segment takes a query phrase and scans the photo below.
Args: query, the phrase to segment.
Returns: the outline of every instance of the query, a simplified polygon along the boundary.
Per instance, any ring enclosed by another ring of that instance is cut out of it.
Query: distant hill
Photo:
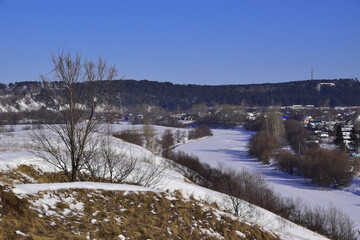
[[[168,110],[187,109],[193,105],[203,103],[209,106],[217,104],[226,104],[237,105],[244,104],[249,106],[290,105],[340,106],[355,106],[360,105],[360,82],[356,79],[340,79],[330,80],[325,79],[321,80],[310,80],[279,83],[250,84],[242,85],[197,85],[191,84],[185,85],[175,84],[168,82],[160,82],[144,80],[139,81],[135,80],[119,80],[113,81],[108,85],[101,86],[105,88],[109,103],[118,107],[122,106],[129,107],[144,103],[152,105],[156,105]],[[44,88],[42,82],[32,82],[26,81],[7,84],[0,84],[0,94],[1,100],[0,107],[0,111],[8,111],[31,110],[44,106],[56,109],[56,105],[52,98],[53,91]],[[50,88],[57,89],[61,89],[61,85],[57,82],[52,82]],[[83,82],[80,87],[87,87]]]

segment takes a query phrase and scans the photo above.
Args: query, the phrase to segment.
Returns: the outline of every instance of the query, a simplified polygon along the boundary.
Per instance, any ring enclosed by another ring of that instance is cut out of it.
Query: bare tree
[[[226,193],[230,200],[234,211],[236,215],[240,215],[243,200],[241,199],[240,199],[244,193],[243,189],[236,184],[239,177],[239,176],[234,170],[228,169],[224,175],[221,179],[221,184],[222,190]]]
[[[107,127],[105,135],[102,139],[101,144],[101,163],[103,164],[104,174],[104,178],[108,178],[110,182],[123,182],[131,173],[135,168],[137,163],[137,159],[132,157],[131,154],[127,157],[123,151],[124,147],[124,142],[120,148],[119,145],[112,137],[112,133],[111,128]]]
[[[171,130],[165,130],[161,138],[160,143],[162,150],[162,156],[166,158],[167,158],[170,152],[171,152],[171,148],[174,144],[174,140],[175,141],[172,133]]]
[[[154,152],[156,151],[157,146],[156,146],[157,144],[155,136],[156,136],[156,131],[154,127],[147,123],[143,125],[143,128],[142,128],[145,141],[145,145],[146,149],[147,149]]]
[[[178,129],[175,131],[174,138],[175,139],[177,143],[181,143],[182,139],[181,138],[181,133],[180,129]]]
[[[251,196],[245,196],[253,193],[247,188],[252,188],[252,192],[258,186],[254,186],[258,178],[253,176],[252,174],[248,172],[244,169],[242,171],[238,172],[230,168],[223,170],[221,165],[218,169],[222,171],[222,176],[220,179],[220,183],[221,189],[227,196],[231,203],[231,205],[236,215],[242,217],[246,216],[249,217],[256,217],[257,213],[252,205],[246,201],[244,201],[247,197],[251,198]]]
[[[164,184],[164,176],[165,166],[161,163],[157,163],[153,157],[144,157],[137,165],[133,170],[131,173],[132,177],[130,180],[132,183],[142,185],[142,186],[155,188],[162,184]]]
[[[284,122],[282,119],[281,112],[280,114],[279,108],[275,107],[277,108],[270,108],[266,111],[265,124],[263,127],[264,132],[266,132],[268,136],[271,136],[274,140],[277,145],[281,146],[285,144],[286,142],[285,127]]]
[[[61,89],[52,89],[55,100],[59,105],[60,110],[55,116],[61,124],[47,124],[47,128],[33,131],[32,135],[32,139],[34,147],[32,151],[34,155],[44,160],[57,169],[63,170],[69,181],[74,181],[78,180],[80,171],[84,165],[84,159],[91,157],[91,143],[93,139],[94,132],[98,131],[99,123],[99,118],[96,117],[96,113],[105,96],[101,91],[104,89],[104,83],[113,80],[117,74],[117,69],[113,66],[108,67],[105,61],[99,58],[97,63],[86,59],[82,60],[79,54],[72,56],[70,52],[66,52],[62,50],[55,54],[51,53],[51,62],[53,66],[50,79],[42,75],[44,86],[54,85],[49,83],[50,80],[58,81]]]

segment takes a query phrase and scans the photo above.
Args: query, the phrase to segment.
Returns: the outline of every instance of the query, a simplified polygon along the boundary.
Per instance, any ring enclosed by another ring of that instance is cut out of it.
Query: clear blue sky
[[[0,82],[5,83],[20,81],[39,81],[39,73],[48,73],[51,69],[48,53],[64,46],[74,52],[79,52],[85,57],[96,59],[101,53],[106,62],[117,65],[121,77],[128,79],[166,81],[177,83],[213,84],[236,84],[291,81],[310,79],[311,68],[314,68],[314,78],[360,78],[360,0],[199,0],[103,0],[93,1],[71,0],[0,0]]]

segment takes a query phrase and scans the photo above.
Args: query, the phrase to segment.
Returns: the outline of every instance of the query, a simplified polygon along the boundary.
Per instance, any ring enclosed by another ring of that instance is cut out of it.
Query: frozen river
[[[312,205],[329,206],[334,206],[350,216],[355,222],[357,229],[360,229],[360,196],[348,191],[338,190],[331,190],[318,187],[311,183],[311,181],[298,176],[292,176],[286,173],[281,172],[271,165],[263,165],[255,159],[247,157],[247,143],[252,133],[240,128],[238,129],[232,129],[228,130],[218,129],[213,130],[214,136],[187,143],[176,148],[187,153],[192,153],[200,158],[200,161],[209,163],[212,167],[217,167],[219,163],[223,163],[226,167],[230,167],[234,169],[241,169],[245,167],[247,170],[261,174],[268,183],[270,187],[282,195],[288,197],[300,198],[305,202]]]

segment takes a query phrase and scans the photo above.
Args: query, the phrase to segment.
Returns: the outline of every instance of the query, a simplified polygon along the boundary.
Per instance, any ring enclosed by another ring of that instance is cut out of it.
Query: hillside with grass
[[[53,239],[203,239],[279,239],[276,234],[259,226],[237,218],[230,213],[220,210],[217,205],[195,200],[193,197],[185,198],[179,191],[169,192],[158,191],[153,189],[136,186],[100,183],[100,184],[85,182],[69,184],[67,183],[14,185],[14,182],[39,182],[35,179],[48,182],[44,179],[57,179],[57,175],[39,175],[35,178],[28,177],[36,170],[28,166],[22,165],[10,172],[2,174],[2,178],[6,177],[8,183],[1,186],[1,208],[2,212],[0,228],[1,239],[38,239],[42,238]]]

